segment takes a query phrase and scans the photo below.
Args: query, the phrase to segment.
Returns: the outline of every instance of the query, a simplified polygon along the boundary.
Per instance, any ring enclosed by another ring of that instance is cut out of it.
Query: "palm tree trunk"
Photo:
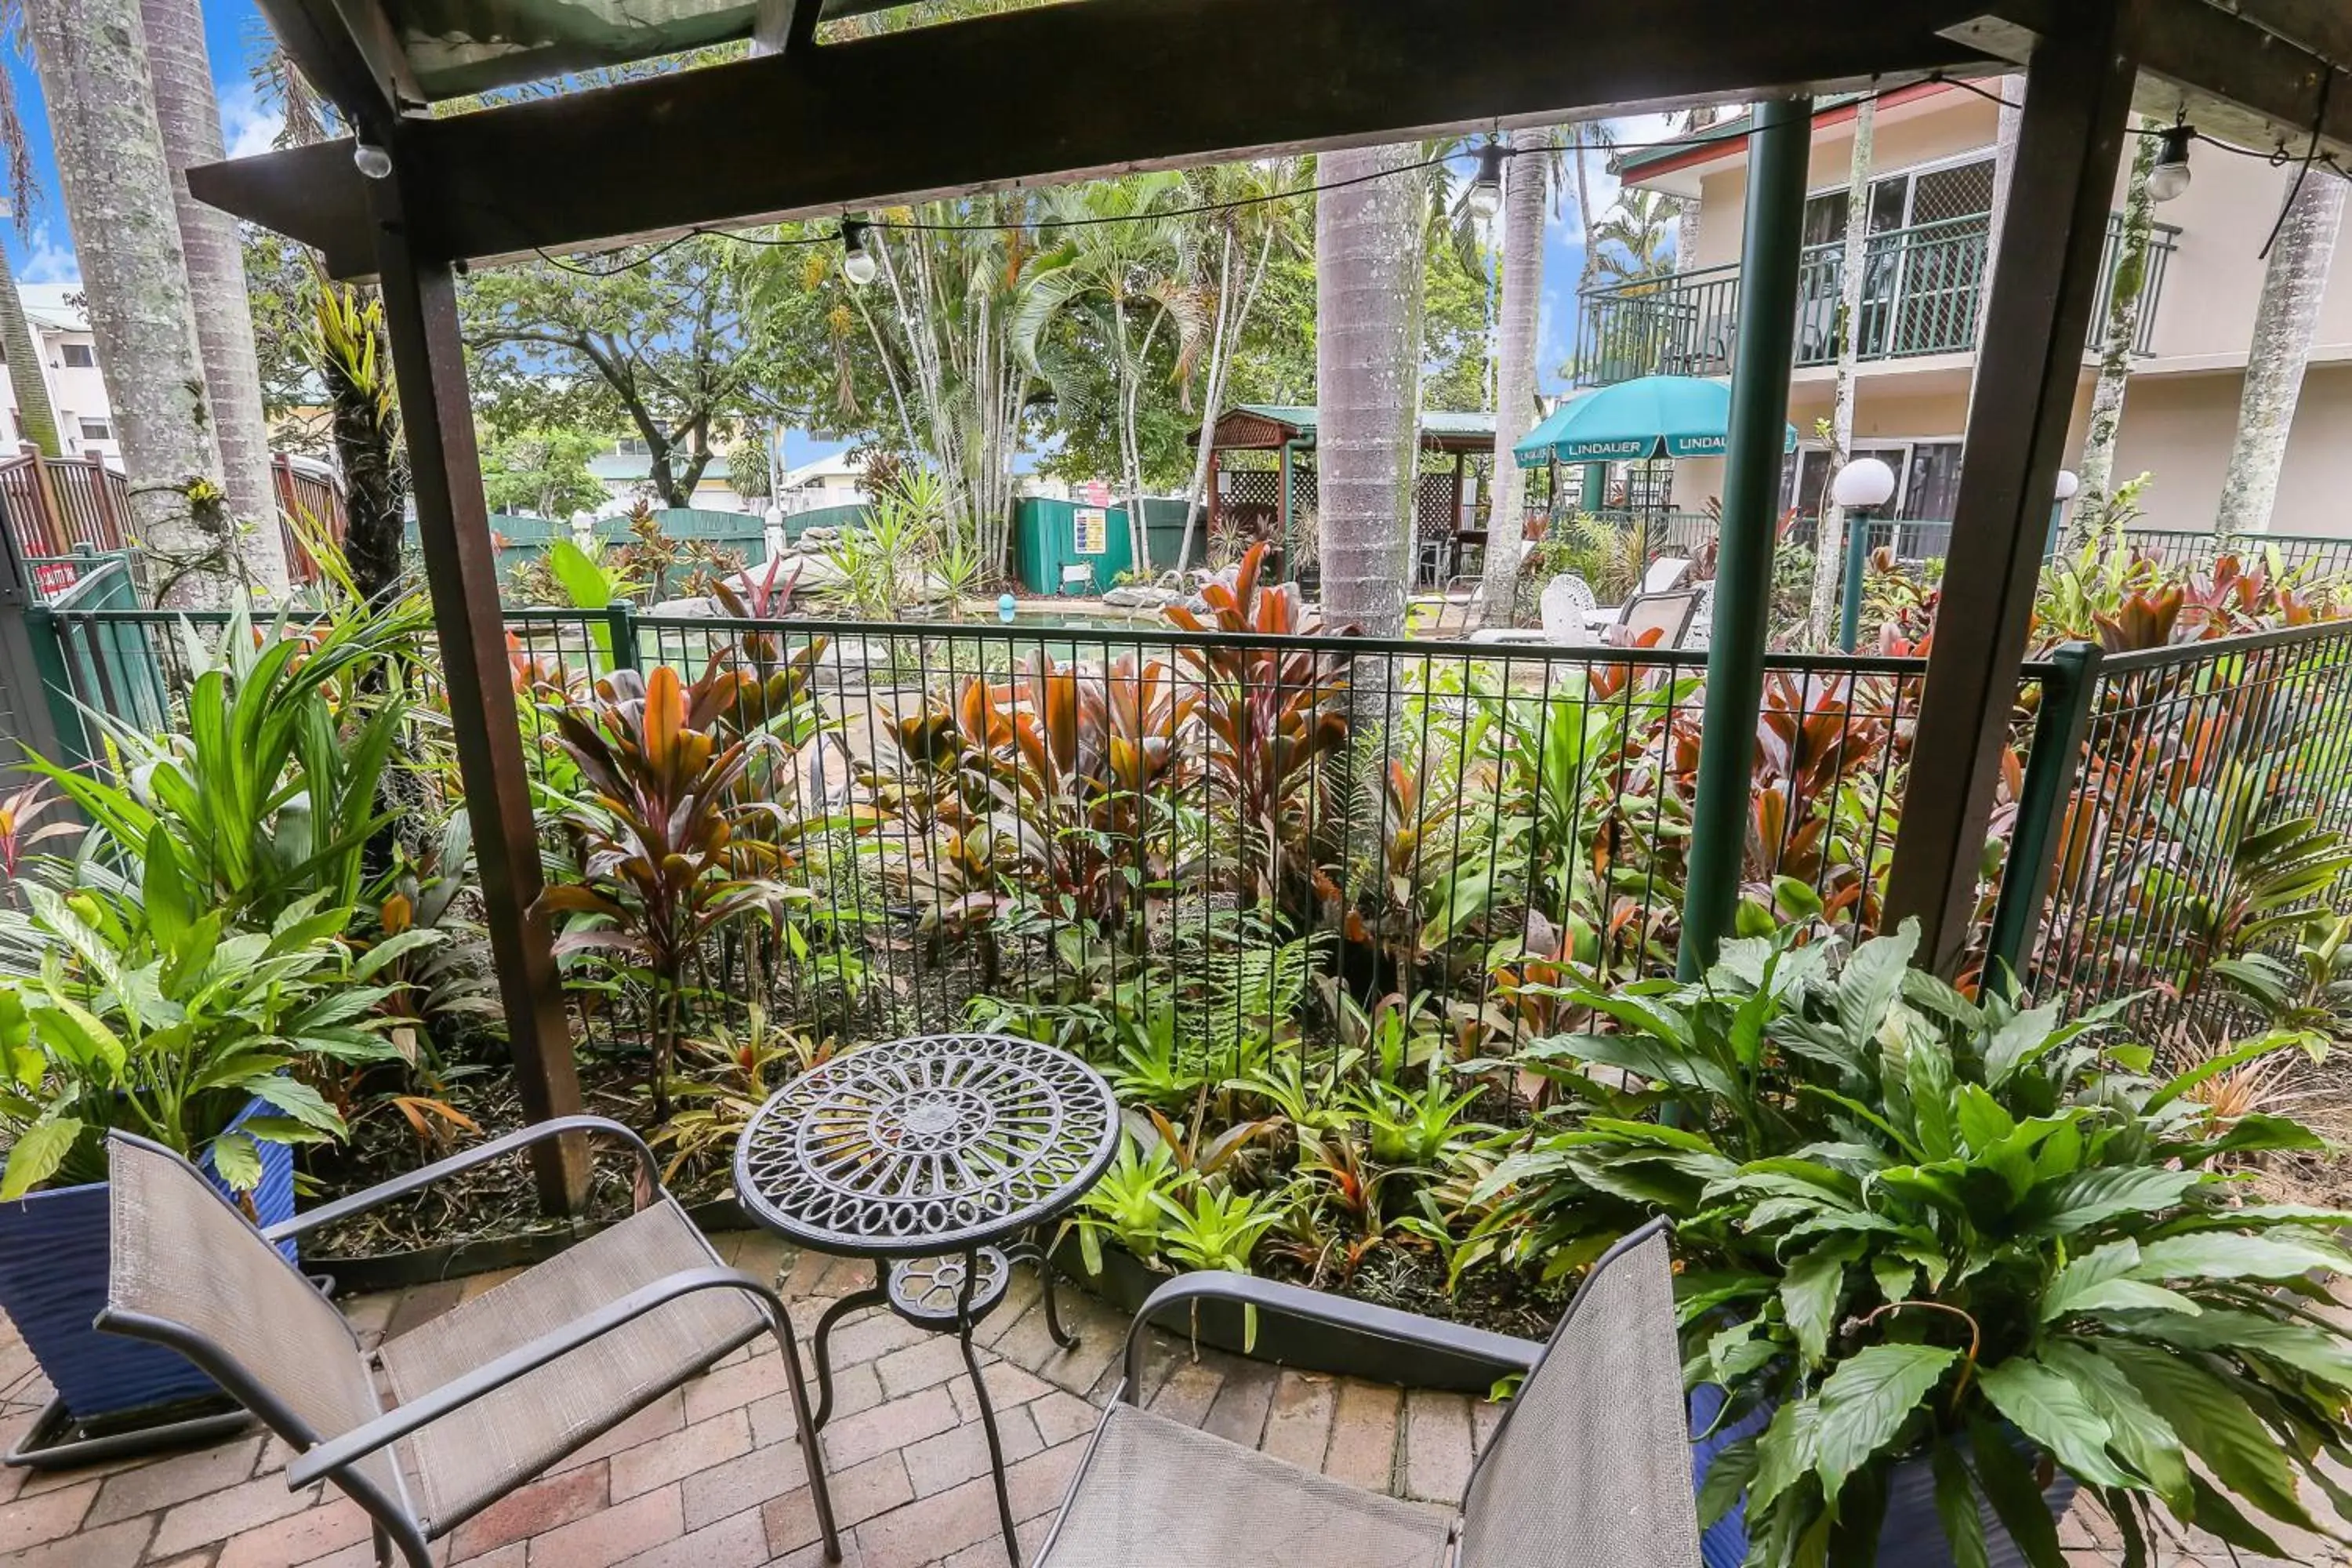
[[[1318,536],[1325,619],[1335,627],[1352,626],[1370,637],[1394,637],[1404,626],[1411,517],[1416,475],[1424,188],[1403,174],[1419,160],[1416,147],[1395,145],[1328,153],[1319,160],[1318,175],[1324,183],[1362,182],[1320,192],[1317,206]]]
[[[2318,313],[2336,249],[2346,200],[2345,182],[2315,171],[2301,182],[2269,256],[2245,375],[2238,429],[2223,486],[2216,529],[2222,536],[2269,531],[2284,459],[2316,328]]]
[[[1590,282],[1596,268],[1599,241],[1600,216],[1593,211],[1590,195],[1586,155],[1591,136],[1586,125],[1571,126],[1570,152],[1576,191],[1579,220],[1583,237],[1583,259],[1580,285]]]
[[[195,0],[140,0],[157,118],[171,177],[171,186],[227,500],[232,513],[254,526],[246,542],[247,565],[270,597],[281,595],[289,585],[259,383],[254,326],[235,220],[226,212],[196,200],[188,190],[184,173],[190,165],[221,161],[226,155],[200,7]]]
[[[1874,154],[1874,101],[1865,97],[1857,110],[1848,190],[1847,227],[1842,259],[1838,356],[1835,375],[1829,466],[1832,476],[1850,459],[1853,436],[1864,279],[1868,263],[1869,208],[1868,195]],[[1817,529],[1809,619],[1812,646],[1824,648],[1831,646],[1832,628],[1843,584],[1846,520],[1843,510],[1825,494]]]
[[[1514,447],[1534,425],[1537,397],[1536,347],[1543,285],[1548,133],[1533,128],[1511,132],[1512,157],[1507,170],[1503,219],[1503,273],[1498,328],[1497,400],[1489,514],[1479,602],[1487,616],[1500,610],[1507,620],[1516,590],[1519,567],[1525,487]]]
[[[121,438],[141,545],[160,558],[164,601],[205,605],[227,598],[246,581],[239,533],[227,511],[191,299],[137,0],[29,0],[27,19],[98,349]]]
[[[16,407],[21,437],[47,457],[57,458],[64,454],[37,342],[24,311],[22,298],[4,252],[0,249],[0,353],[8,369],[10,388]]]
[[[1181,574],[1192,555],[1209,481],[1214,428],[1224,398],[1231,370],[1266,270],[1276,232],[1273,224],[1265,226],[1256,257],[1246,279],[1236,285],[1230,276],[1235,246],[1231,229],[1226,230],[1220,280],[1218,318],[1212,337],[1212,351],[1194,474],[1189,487],[1186,525],[1177,559],[1177,570]]]
[[[2115,457],[2144,304],[2155,205],[2148,184],[2158,153],[2158,138],[2141,134],[2126,190],[2125,215],[2105,321],[2099,372],[2090,409],[2085,442],[2077,469],[2080,482],[2070,533],[2077,546],[2103,527],[2113,500]]]

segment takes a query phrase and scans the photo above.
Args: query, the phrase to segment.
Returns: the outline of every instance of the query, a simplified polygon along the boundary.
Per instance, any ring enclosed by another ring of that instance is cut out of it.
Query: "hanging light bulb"
[[[2149,174],[2148,188],[2152,199],[2159,203],[2170,202],[2184,194],[2192,183],[2189,152],[2197,133],[2192,126],[2179,124],[2161,132],[2158,158]]]
[[[352,156],[355,166],[364,177],[373,180],[381,180],[389,176],[393,170],[393,163],[387,152],[382,147],[362,141],[354,145]]]
[[[1491,140],[1479,149],[1477,173],[1468,194],[1470,208],[1482,218],[1492,218],[1499,211],[1502,202],[1502,172],[1506,151],[1501,142]]]
[[[877,264],[867,245],[868,224],[861,220],[845,219],[840,226],[840,236],[845,249],[844,274],[852,284],[862,287],[872,282],[877,275]]]

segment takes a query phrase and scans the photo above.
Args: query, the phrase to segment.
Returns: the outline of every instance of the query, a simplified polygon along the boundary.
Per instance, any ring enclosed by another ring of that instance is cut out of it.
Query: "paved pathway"
[[[460,1527],[436,1559],[494,1568],[751,1568],[764,1563],[812,1568],[822,1562],[776,1350],[764,1340],[632,1418],[550,1475]],[[258,1431],[207,1449],[58,1474],[0,1469],[0,1568],[365,1568],[373,1562],[366,1517],[331,1489],[287,1489],[284,1447]],[[835,1335],[838,1407],[824,1436],[849,1568],[1002,1568],[1003,1556],[983,1439],[955,1344],[877,1310],[847,1321]],[[1304,1374],[1190,1350],[1163,1338],[1145,1374],[1152,1408],[1356,1484],[1450,1506],[1499,1407],[1466,1397]],[[1081,1348],[1064,1353],[1049,1339],[1027,1270],[980,1335],[1009,1459],[1011,1493],[1025,1554],[1033,1558],[1115,1379],[1124,1321],[1074,1291],[1063,1305]],[[803,1333],[824,1303],[866,1282],[866,1266],[793,1254],[766,1237],[740,1233],[719,1239],[730,1262],[782,1276]],[[369,1340],[408,1329],[504,1278],[491,1275],[344,1303]],[[13,1443],[48,1393],[21,1342],[0,1316],[0,1446]],[[2067,1520],[2070,1568],[2107,1568],[2119,1560],[2096,1519]],[[2156,1568],[2254,1568],[2254,1559],[2178,1546]]]

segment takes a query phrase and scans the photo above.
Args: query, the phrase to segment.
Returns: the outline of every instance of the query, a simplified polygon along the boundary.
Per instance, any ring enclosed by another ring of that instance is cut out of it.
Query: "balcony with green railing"
[[[1739,267],[1729,264],[1585,289],[1572,374],[1577,387],[1606,385],[1650,374],[1721,375],[1729,374],[1741,303]],[[1858,354],[1866,363],[1971,352],[1989,277],[1990,216],[1979,214],[1880,232],[1867,241]],[[1809,247],[1800,270],[1796,363],[1801,369],[1835,363],[1846,247],[1840,241]],[[2141,355],[2152,355],[2163,283],[2181,230],[2159,223],[2151,240],[2144,300],[2135,348]],[[2111,215],[2101,275],[2101,300],[2112,292],[2122,231],[2121,215]],[[2094,316],[2093,346],[2105,330],[2105,310]]]

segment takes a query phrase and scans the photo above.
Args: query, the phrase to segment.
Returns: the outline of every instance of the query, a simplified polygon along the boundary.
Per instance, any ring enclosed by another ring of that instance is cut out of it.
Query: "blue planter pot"
[[[1876,1560],[1885,1568],[1956,1568],[1935,1505],[1932,1468],[1924,1459],[1899,1464],[1892,1475]],[[1741,1568],[1748,1549],[1743,1500],[1702,1535],[1703,1568]],[[1693,1443],[1694,1487],[1701,1486],[1717,1454],[1733,1443],[1761,1433],[1769,1423],[1771,1412],[1763,1408]],[[2025,1557],[1999,1520],[1980,1501],[1979,1509],[1989,1568],[2028,1568]],[[1690,1420],[1693,1432],[1706,1432],[1725,1402],[1722,1389],[1704,1384],[1690,1394]],[[2042,1496],[2055,1518],[2071,1506],[2077,1484],[2062,1472]]]
[[[106,1300],[110,1264],[108,1184],[100,1183],[36,1193],[0,1206],[0,1301],[75,1421],[85,1422],[214,1394],[214,1383],[182,1356],[162,1347],[97,1331],[91,1325]],[[261,1225],[289,1220],[295,1212],[291,1150],[262,1144],[263,1178],[251,1195]],[[238,1121],[262,1107],[256,1100],[240,1112]],[[291,1261],[295,1248],[290,1241],[280,1247]],[[215,1185],[226,1194],[226,1185],[213,1176]]]

